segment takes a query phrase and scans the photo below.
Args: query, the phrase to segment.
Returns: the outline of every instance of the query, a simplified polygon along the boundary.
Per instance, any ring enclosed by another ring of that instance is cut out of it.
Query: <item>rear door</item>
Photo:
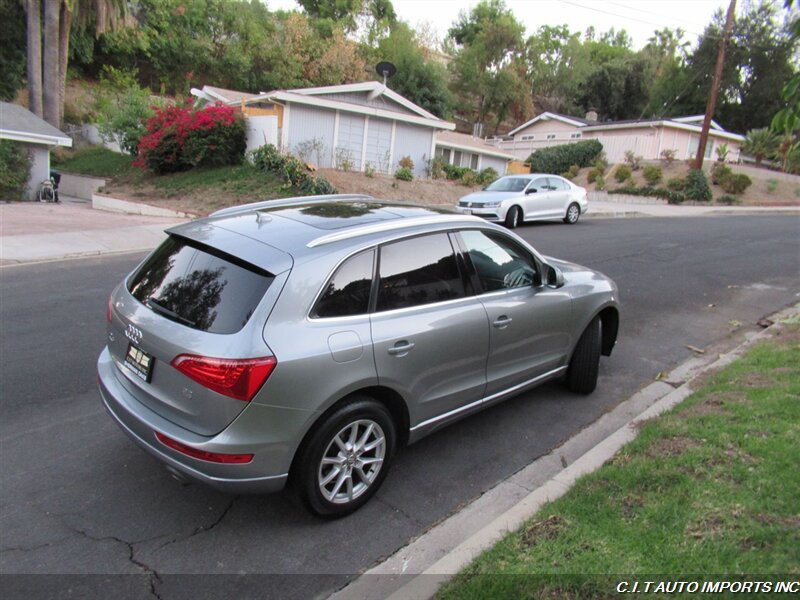
[[[461,244],[477,276],[480,289],[478,298],[485,308],[490,326],[490,348],[487,366],[487,397],[542,376],[563,365],[570,343],[571,300],[566,292],[537,284],[540,280],[537,263],[524,247],[502,233],[477,230],[460,231]]]
[[[570,188],[566,181],[556,177],[549,177],[548,184],[551,190],[551,216],[556,217],[561,217],[565,216],[567,206],[569,202],[570,192]]]
[[[433,233],[386,244],[380,248],[376,305],[371,317],[372,336],[379,383],[399,391],[408,401],[412,427],[428,420],[475,403],[477,409],[484,392],[487,354],[489,349],[489,330],[485,310],[470,288],[458,264],[450,237],[447,233]]]

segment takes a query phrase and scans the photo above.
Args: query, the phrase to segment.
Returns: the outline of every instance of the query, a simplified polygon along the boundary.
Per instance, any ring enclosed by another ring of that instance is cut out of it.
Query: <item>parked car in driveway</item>
[[[561,220],[568,224],[576,224],[581,215],[588,211],[587,190],[560,176],[544,174],[522,174],[502,177],[480,191],[469,194],[461,198],[456,207],[456,211],[462,214],[479,216],[489,221],[505,224],[509,228],[514,228],[526,221],[541,220]]]
[[[206,218],[168,229],[168,239],[115,288],[108,301],[107,343],[98,360],[99,387],[106,409],[124,431],[179,478],[199,481],[229,492],[275,492],[291,481],[314,513],[329,516],[345,515],[365,503],[379,489],[398,446],[413,442],[455,420],[548,380],[563,377],[570,390],[585,394],[595,390],[600,355],[610,355],[616,340],[619,315],[617,287],[609,278],[583,267],[541,255],[515,234],[476,217],[442,213],[425,208],[377,202],[368,196],[324,196],[265,202],[222,210]]]

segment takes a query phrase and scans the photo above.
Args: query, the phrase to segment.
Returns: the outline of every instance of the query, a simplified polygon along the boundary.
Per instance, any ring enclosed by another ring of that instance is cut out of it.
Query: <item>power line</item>
[[[653,26],[660,29],[664,24],[637,18],[630,16],[608,11],[567,0],[558,0],[563,4],[574,6],[583,9],[592,11],[630,21],[636,22]],[[695,35],[703,35],[693,31],[684,30]]]

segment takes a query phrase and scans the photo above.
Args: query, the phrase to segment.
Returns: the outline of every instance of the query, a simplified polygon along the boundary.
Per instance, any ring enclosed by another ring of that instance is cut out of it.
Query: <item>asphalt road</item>
[[[94,363],[104,341],[106,301],[110,290],[141,258],[139,254],[0,269],[0,468],[0,585],[6,598],[181,598],[254,597],[311,598],[328,593],[572,435],[614,405],[692,355],[687,346],[707,347],[778,309],[800,300],[800,218],[787,216],[584,220],[575,226],[529,225],[516,230],[542,252],[599,269],[617,280],[623,304],[620,339],[612,357],[602,360],[598,390],[588,397],[573,396],[554,382],[462,421],[402,451],[378,496],[356,514],[337,521],[323,521],[309,515],[289,494],[230,497],[200,486],[177,484],[156,461],[134,446],[104,412],[96,389]],[[192,574],[228,575],[224,577],[186,577]]]

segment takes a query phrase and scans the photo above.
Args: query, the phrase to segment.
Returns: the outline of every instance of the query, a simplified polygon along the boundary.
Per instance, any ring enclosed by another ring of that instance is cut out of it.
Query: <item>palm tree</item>
[[[42,96],[42,78],[41,17],[41,4],[39,0],[23,0],[27,15],[27,72],[29,108],[38,117],[43,117]]]
[[[756,161],[756,165],[761,165],[763,159],[774,156],[778,148],[779,141],[776,135],[768,128],[761,128],[748,131],[742,147],[743,152],[754,157]]]

